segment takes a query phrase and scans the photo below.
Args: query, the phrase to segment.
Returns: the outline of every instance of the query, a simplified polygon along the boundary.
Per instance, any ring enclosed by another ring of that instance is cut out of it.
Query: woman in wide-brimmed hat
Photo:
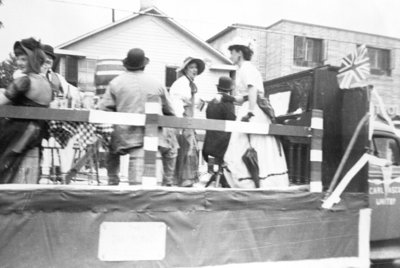
[[[280,142],[273,135],[261,135],[233,132],[227,149],[224,158],[228,171],[224,173],[231,187],[248,188],[253,188],[259,186],[262,188],[283,188],[289,185],[286,162],[283,150]],[[231,43],[228,49],[231,53],[231,61],[239,67],[236,73],[236,92],[235,101],[242,104],[239,109],[237,115],[237,120],[248,122],[252,122],[266,124],[270,124],[273,119],[273,110],[268,108],[269,104],[268,100],[264,98],[264,88],[261,74],[250,61],[252,57],[253,53],[251,42],[239,39]],[[256,151],[258,159],[258,174],[254,175],[256,164],[251,167],[243,160],[248,159],[249,148]]]
[[[37,183],[39,178],[39,150],[46,126],[45,122],[33,120],[3,119],[0,122],[0,183]],[[16,79],[10,84],[3,94],[0,94],[0,105],[9,104],[17,106],[48,107],[52,99],[52,91],[49,83],[45,77],[40,75],[41,67],[45,60],[45,55],[41,47],[41,43],[33,38],[29,38],[18,41],[14,44],[14,54],[16,55],[18,64],[23,76]]]
[[[170,93],[174,103],[174,108],[177,116],[182,117],[193,117],[195,112],[196,94],[198,90],[195,81],[196,76],[201,74],[205,70],[205,65],[204,61],[198,58],[188,57],[184,61],[182,66],[177,70],[179,75],[182,75],[173,84],[170,89]],[[178,133],[178,140],[180,147],[178,155],[176,170],[176,175],[179,185],[186,187],[191,187],[198,179],[198,164],[199,166],[198,148],[195,131],[190,129],[183,129],[179,135]]]

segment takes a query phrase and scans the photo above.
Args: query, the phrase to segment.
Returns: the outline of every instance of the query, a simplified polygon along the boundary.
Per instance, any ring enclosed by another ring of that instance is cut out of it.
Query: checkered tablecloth
[[[76,136],[76,142],[80,149],[83,150],[89,145],[94,143],[99,139],[105,148],[107,147],[110,141],[113,129],[112,125],[106,124],[97,124],[77,122],[59,121],[48,121],[50,134],[60,145],[63,148],[67,146],[68,142],[72,137]]]

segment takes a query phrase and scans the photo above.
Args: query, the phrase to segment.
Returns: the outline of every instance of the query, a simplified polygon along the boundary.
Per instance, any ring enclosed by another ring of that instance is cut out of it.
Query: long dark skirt
[[[177,137],[180,148],[179,147],[176,168],[176,174],[177,180],[179,185],[188,187],[194,185],[192,184],[198,181],[199,152],[195,131],[190,129],[182,129],[182,134],[178,134]]]
[[[0,119],[0,183],[13,183],[20,170],[20,167],[27,153],[31,149],[39,146],[43,137],[44,122],[40,121],[5,119]],[[38,164],[36,168],[39,168]]]

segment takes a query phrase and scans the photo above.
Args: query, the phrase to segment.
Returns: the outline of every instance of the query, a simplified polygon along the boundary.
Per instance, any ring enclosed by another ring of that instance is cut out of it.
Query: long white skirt
[[[265,188],[274,189],[285,188],[289,186],[289,182],[285,157],[281,143],[274,136],[268,135],[264,135],[250,134],[250,140],[251,146],[256,150],[258,158],[258,163],[260,171],[259,175],[261,179],[260,182],[260,188]],[[255,188],[254,181],[248,178],[252,177],[242,159],[243,155],[250,146],[249,142],[248,133],[233,132],[224,158],[228,170],[225,170],[225,177],[232,188]],[[272,122],[265,113],[257,106],[254,112],[255,116],[250,119],[251,122],[270,124]],[[240,121],[242,117],[246,115],[248,111],[248,102],[245,102],[240,108],[237,115],[237,121]]]

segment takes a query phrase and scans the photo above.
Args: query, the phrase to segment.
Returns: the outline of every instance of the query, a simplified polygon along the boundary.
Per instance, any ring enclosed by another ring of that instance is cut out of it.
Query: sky
[[[286,19],[352,30],[400,38],[400,0],[152,0],[147,0],[199,37],[205,40],[233,23],[243,23],[262,26],[268,26],[281,19]],[[0,20],[5,25],[0,30],[0,60],[4,60],[12,50],[13,43],[18,40],[32,36],[41,39],[43,43],[47,43],[55,46],[110,23],[112,18],[111,8],[116,9],[116,20],[121,19],[139,11],[141,0],[4,0],[0,8]]]

